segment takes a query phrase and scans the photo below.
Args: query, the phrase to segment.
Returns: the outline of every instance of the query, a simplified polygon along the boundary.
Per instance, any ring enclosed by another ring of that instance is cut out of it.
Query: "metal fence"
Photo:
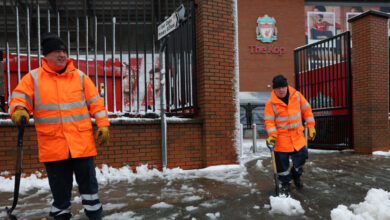
[[[168,40],[167,44],[166,53],[167,79],[166,83],[167,87],[167,115],[173,115],[178,113],[191,114],[195,113],[197,101],[196,90],[196,78],[194,78],[196,70],[196,59],[195,53],[192,51],[195,47],[195,28],[194,21],[189,19],[183,23],[181,27],[174,32]],[[189,7],[194,7],[194,5]],[[191,11],[194,13],[194,10]],[[194,17],[194,14],[191,16]]]
[[[314,148],[337,149],[352,148],[352,113],[351,72],[351,48],[350,33],[346,32],[330,38],[298,48],[294,51],[295,67],[295,83],[296,87],[308,100],[312,107],[316,122],[317,134],[316,140],[308,144]]]
[[[162,97],[168,101],[164,109],[169,115],[182,116],[191,116],[196,113],[196,90],[195,21],[194,4],[193,0],[170,1],[166,0],[129,0],[125,1],[115,0],[108,1],[100,0],[84,0],[52,1],[48,0],[20,1],[3,0],[0,28],[4,34],[0,38],[0,49],[3,53],[4,63],[4,87],[0,89],[4,91],[4,97],[6,108],[10,95],[23,75],[31,70],[40,66],[42,57],[40,45],[41,35],[45,32],[53,32],[59,35],[67,44],[68,57],[74,60],[75,66],[89,76],[95,84],[104,100],[111,116],[120,115],[140,117],[158,117],[161,108],[159,104]],[[165,57],[165,65],[161,63],[158,51],[160,45],[157,39],[157,26],[180,5],[185,7],[185,18],[178,29],[171,33],[167,49],[162,53]],[[165,93],[160,91],[160,72],[163,67],[167,73],[164,80],[167,84]],[[165,98],[162,94],[167,94]]]

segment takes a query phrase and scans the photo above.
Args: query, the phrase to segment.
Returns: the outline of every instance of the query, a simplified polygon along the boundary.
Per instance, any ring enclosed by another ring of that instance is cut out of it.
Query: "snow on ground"
[[[126,211],[128,212],[117,213],[107,216],[104,217],[105,220],[111,220],[126,219],[139,220],[143,219],[142,217],[138,217],[134,216],[135,214],[135,213],[131,211]]]
[[[372,153],[373,155],[386,156],[390,156],[390,151],[386,152],[382,151],[376,151]]]
[[[216,180],[216,181],[232,183],[242,185],[251,185],[244,177],[247,173],[245,167],[241,165],[225,165],[208,167],[203,169],[185,170],[178,168],[171,169],[167,169],[162,172],[156,169],[148,169],[148,165],[142,165],[136,168],[136,173],[133,173],[130,167],[126,166],[119,169],[117,169],[103,165],[101,169],[96,168],[97,177],[99,184],[105,185],[110,183],[114,183],[120,181],[126,181],[130,183],[134,182],[136,180],[144,180],[142,181],[150,180],[155,178],[171,180],[181,179],[185,179],[206,178]]]
[[[344,205],[340,205],[335,209],[331,210],[331,220],[341,220],[376,219],[381,220],[390,219],[390,192],[380,189],[370,189],[367,194],[364,201],[358,204],[353,204],[348,207]]]
[[[290,216],[300,215],[305,213],[305,212],[302,207],[300,202],[296,200],[291,198],[290,196],[286,197],[287,196],[280,196],[276,197],[270,196],[271,213],[278,213]]]
[[[137,167],[135,173],[127,166],[117,169],[104,165],[96,170],[98,182],[103,186],[116,183],[122,181],[133,183],[137,180],[146,181],[156,179],[163,179],[169,181],[164,190],[170,192],[170,182],[176,180],[191,180],[199,178],[205,178],[221,182],[225,182],[245,186],[250,186],[251,182],[246,178],[247,172],[245,164],[256,159],[256,169],[263,170],[264,168],[263,159],[270,159],[270,154],[267,148],[264,140],[257,140],[257,146],[254,153],[251,140],[244,140],[240,154],[241,156],[239,165],[228,165],[214,166],[202,169],[184,170],[177,168],[160,171],[156,169],[148,169],[147,164]],[[367,195],[364,200],[358,204],[352,204],[348,206],[341,204],[336,208],[331,211],[330,215],[332,220],[347,219],[390,219],[390,192],[380,189],[368,189]],[[272,214],[280,214],[290,216],[302,215],[306,212],[302,207],[300,201],[294,199],[290,197],[285,197],[281,196],[277,197],[269,196],[270,204],[263,205]],[[40,178],[41,174],[38,172],[27,177],[21,178],[20,193],[25,195],[29,193],[28,197],[39,197],[39,195],[50,192],[47,178]],[[183,201],[189,205],[184,208],[188,211],[195,211],[202,207],[212,207],[216,205],[212,202],[203,202],[196,206],[192,206],[191,202],[202,200],[202,197],[190,193],[185,195]],[[138,216],[132,211],[126,211],[103,217],[105,219],[142,219],[142,217]],[[13,192],[14,188],[14,178],[11,179],[0,176],[0,192]],[[151,205],[151,209],[171,209],[174,205],[162,202]],[[107,203],[104,210],[118,210],[126,206],[126,204],[117,204]],[[220,212],[206,213],[206,216],[210,219],[217,219],[221,216]],[[322,153],[333,153],[337,151],[310,150],[309,153],[321,154]],[[195,189],[184,184],[181,187],[180,191],[191,192]],[[390,156],[390,152],[385,152],[377,151],[372,155],[381,156]],[[76,196],[71,202],[81,204],[81,199]],[[51,198],[46,198],[48,206],[47,211],[50,209]],[[0,218],[5,217],[5,212],[0,212]],[[254,205],[252,209],[262,209],[258,206]],[[128,192],[128,197],[132,193],[138,195],[136,192]],[[7,171],[1,174],[6,175]]]

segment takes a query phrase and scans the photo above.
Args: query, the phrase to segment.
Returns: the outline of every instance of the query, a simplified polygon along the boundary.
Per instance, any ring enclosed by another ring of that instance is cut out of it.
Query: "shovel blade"
[[[15,215],[11,214],[13,210],[12,207],[10,210],[7,206],[6,208],[6,211],[9,219],[12,220],[17,220],[17,217]]]

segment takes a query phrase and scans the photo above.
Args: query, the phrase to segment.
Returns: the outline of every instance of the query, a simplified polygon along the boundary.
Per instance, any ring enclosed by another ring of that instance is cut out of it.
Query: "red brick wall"
[[[116,167],[120,167],[128,165],[134,168],[142,164],[147,164],[151,167],[162,169],[161,136],[160,121],[149,124],[137,124],[113,125],[110,133],[112,145],[107,147],[102,147],[98,148],[99,154],[96,160],[98,164],[106,163]],[[167,156],[167,168],[179,167],[186,169],[202,168],[201,157],[201,123],[195,123],[193,124],[168,124],[167,128],[168,132],[167,137]]]
[[[213,1],[199,0],[196,11],[197,21],[196,34],[197,54],[197,87],[198,109],[199,113],[196,118],[185,122],[169,122],[167,138],[167,168],[179,167],[186,169],[201,168],[212,165],[237,163],[237,155],[234,147],[235,139],[235,113],[236,109],[234,98],[235,91],[234,78],[234,63],[233,50],[234,34],[232,1],[217,0]],[[110,127],[111,143],[109,147],[98,147],[97,165],[105,164],[116,167],[128,165],[134,168],[140,164],[144,164],[161,169],[162,165],[160,120],[152,120],[152,122],[120,122],[112,123]],[[7,170],[13,172],[15,161],[15,152],[17,140],[17,129],[10,121],[9,125],[0,124],[0,172]],[[24,140],[24,157],[23,164],[24,172],[29,173],[39,170],[43,170],[43,164],[38,162],[38,155],[36,134],[34,127],[30,126],[26,130]]]
[[[233,0],[197,0],[198,7],[196,11],[197,21],[196,33],[198,72],[198,95],[199,115],[204,121],[202,130],[203,132],[203,147],[202,152],[205,166],[220,164],[236,163],[237,157],[234,147],[235,117],[236,108],[233,99],[235,93],[234,86],[234,35],[233,4]]]
[[[17,135],[18,131],[16,126],[0,126],[0,172],[7,171],[13,173],[14,171],[16,161]],[[37,171],[43,171],[44,167],[42,163],[39,163],[38,158],[37,139],[35,129],[31,126],[27,126],[25,130],[23,141],[23,172],[29,173]]]
[[[290,84],[294,86],[294,60],[293,53],[294,49],[305,44],[305,27],[304,0],[237,0],[238,8],[239,49],[240,87],[240,92],[249,91],[259,91],[263,92],[272,90],[267,86],[272,84],[272,79],[275,75],[282,74],[286,76]],[[277,40],[270,43],[264,43],[256,39],[256,34],[257,18],[266,15],[276,18],[276,26],[278,30]],[[283,55],[268,53],[268,47],[277,48],[283,48],[286,50]],[[250,45],[255,45],[261,48],[266,48],[267,52],[263,53],[251,53]]]
[[[127,122],[127,124],[118,124],[114,123],[110,126],[111,144],[106,147],[97,147],[98,155],[95,161],[98,166],[105,164],[118,168],[127,165],[131,166],[133,169],[142,164],[148,164],[150,167],[162,169],[161,138],[160,122],[157,120],[151,123]],[[201,146],[202,138],[201,132],[202,124],[200,120],[193,120],[193,122],[188,123],[168,123],[167,143],[168,147],[167,152],[168,157],[167,164],[168,168],[180,167],[183,169],[195,169],[203,167],[201,155],[202,145]],[[0,144],[0,172],[7,170],[12,172],[15,166],[17,139],[17,128],[14,126],[3,127],[0,127],[0,137],[2,141]],[[34,126],[28,126],[25,131],[23,142],[23,170],[27,173],[31,173],[38,170],[44,171],[43,163],[39,162],[38,157],[37,138]]]
[[[352,62],[353,112],[354,146],[356,152],[363,153],[370,153],[377,150],[390,150],[389,141],[389,127],[388,112],[389,88],[388,37],[387,20],[386,15],[368,12],[352,20]]]

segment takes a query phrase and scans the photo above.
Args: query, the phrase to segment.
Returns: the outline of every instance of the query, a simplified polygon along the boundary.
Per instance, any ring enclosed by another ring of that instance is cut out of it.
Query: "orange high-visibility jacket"
[[[9,107],[10,105],[9,114],[13,114],[16,106],[22,106],[26,108],[29,114],[33,113],[39,148],[39,161],[44,162],[57,161],[69,158],[69,152],[73,158],[93,156],[97,155],[92,129],[91,116],[95,118],[98,127],[109,126],[108,114],[105,108],[104,103],[91,79],[81,71],[75,68],[72,61],[68,58],[66,70],[61,74],[57,73],[49,68],[45,60],[42,60],[42,67],[33,70],[23,77],[13,92]]]
[[[272,91],[270,99],[266,103],[264,114],[264,118],[265,126],[268,136],[272,136],[276,137],[276,142],[275,151],[282,152],[291,152],[299,150],[306,145],[306,140],[303,132],[304,128],[302,124],[302,118],[304,119],[307,127],[311,128],[315,126],[314,116],[310,105],[301,93],[288,85],[289,95],[288,106],[280,99],[276,95],[274,91]]]

